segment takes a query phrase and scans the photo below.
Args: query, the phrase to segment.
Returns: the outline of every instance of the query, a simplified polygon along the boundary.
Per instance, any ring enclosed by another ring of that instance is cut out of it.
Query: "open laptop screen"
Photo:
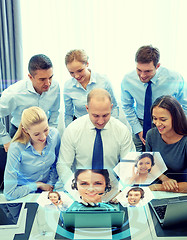
[[[0,203],[0,228],[12,228],[19,227],[19,224],[21,220],[22,212],[23,214],[23,209],[25,204],[23,203]]]
[[[153,199],[150,203],[150,205],[159,221],[162,227],[174,226],[182,222],[186,222],[187,220],[187,196],[181,196],[183,197],[179,197],[160,199]]]

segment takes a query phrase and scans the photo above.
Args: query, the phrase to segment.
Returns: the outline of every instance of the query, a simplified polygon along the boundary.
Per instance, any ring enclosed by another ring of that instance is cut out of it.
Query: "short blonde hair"
[[[29,142],[30,138],[29,134],[24,131],[23,128],[25,129],[29,129],[32,125],[38,124],[48,119],[45,113],[41,108],[33,106],[33,107],[28,108],[23,111],[21,119],[21,122],[15,135],[12,140],[12,142],[16,141],[25,144],[28,142]]]
[[[65,64],[67,65],[69,63],[73,62],[75,60],[84,64],[87,64],[88,62],[89,57],[87,56],[86,52],[82,49],[75,49],[70,51],[66,54],[65,59]]]

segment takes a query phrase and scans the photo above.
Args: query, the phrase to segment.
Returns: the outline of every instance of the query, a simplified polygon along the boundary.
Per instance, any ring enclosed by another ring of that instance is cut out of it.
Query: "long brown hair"
[[[165,109],[169,111],[172,117],[172,126],[175,132],[180,135],[187,135],[187,119],[183,109],[179,102],[172,96],[170,95],[164,95],[166,96],[162,96],[156,99],[151,108],[151,115],[152,113],[154,108],[157,106],[161,108]]]

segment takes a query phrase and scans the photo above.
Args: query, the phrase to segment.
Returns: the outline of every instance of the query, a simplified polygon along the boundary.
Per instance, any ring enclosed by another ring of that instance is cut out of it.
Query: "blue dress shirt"
[[[0,118],[4,118],[5,116],[12,115],[11,123],[17,127],[18,127],[20,123],[23,110],[32,106],[37,106],[43,109],[47,115],[50,126],[57,127],[58,123],[59,110],[60,106],[60,88],[58,82],[52,81],[51,85],[48,91],[41,94],[41,95],[37,93],[33,87],[32,83],[30,79],[26,80],[22,80],[17,82],[18,83],[13,84],[3,91],[2,95],[0,99]],[[6,131],[6,129],[1,120],[0,123],[0,144],[4,144],[9,143],[11,139],[9,135]]]
[[[97,73],[93,73],[91,70],[91,74],[90,81],[85,90],[82,86],[75,78],[71,78],[71,79],[65,82],[64,89],[64,95],[65,115],[65,124],[66,128],[73,120],[74,115],[78,118],[82,116],[87,114],[87,111],[85,106],[87,103],[87,96],[90,91],[95,88],[102,88],[106,90],[110,93],[112,102],[113,103],[112,116],[116,118],[118,118],[119,114],[119,108],[115,97],[113,91],[112,86],[109,80],[105,75],[101,75]]]
[[[58,157],[60,145],[60,136],[56,128],[50,128],[49,133],[47,137],[47,141],[46,145],[40,155],[34,148],[29,141],[26,145],[18,142],[13,142],[11,143],[8,151],[7,160],[4,177],[4,191],[5,197],[9,200],[16,199],[24,196],[37,190],[36,182],[40,182],[47,183],[53,185],[56,183],[57,179],[56,162]]]
[[[121,86],[121,95],[122,107],[135,135],[140,132],[143,131],[142,127],[138,119],[143,119],[144,113],[144,103],[145,93],[148,83],[142,83],[139,78],[137,74],[136,69],[130,73],[126,75],[122,81]],[[179,101],[187,115],[187,87],[182,76],[178,73],[169,70],[163,67],[159,67],[155,75],[151,80],[152,82],[152,103],[159,97],[163,95],[171,95],[175,97]]]

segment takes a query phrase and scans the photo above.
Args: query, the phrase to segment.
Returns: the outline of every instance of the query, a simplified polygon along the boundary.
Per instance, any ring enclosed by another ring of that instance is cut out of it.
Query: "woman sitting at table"
[[[51,191],[57,179],[56,165],[56,161],[58,156],[60,145],[60,137],[57,129],[53,128],[49,128],[48,123],[47,117],[45,113],[41,108],[37,107],[31,107],[24,110],[22,114],[21,122],[17,131],[11,143],[10,147],[8,151],[7,160],[4,177],[4,194],[8,201],[9,200],[16,199],[37,191]]]
[[[183,110],[179,102],[173,97],[168,95],[166,96],[162,96],[156,99],[152,106],[151,111],[153,122],[156,127],[148,131],[146,138],[146,151],[159,152],[161,155],[168,169],[168,170],[158,178],[162,181],[163,188],[167,191],[178,191],[179,189],[177,182],[187,182],[187,119]]]
[[[65,125],[66,127],[75,119],[87,114],[87,111],[85,106],[87,101],[87,95],[92,89],[97,88],[102,88],[106,90],[110,93],[112,101],[113,107],[112,112],[112,116],[118,118],[119,114],[119,109],[113,91],[112,86],[110,82],[106,76],[94,72],[89,69],[88,57],[85,51],[80,49],[76,49],[68,52],[65,57],[65,63],[67,68],[69,72],[72,77],[71,79],[65,82],[63,96],[64,94],[65,116]]]
[[[74,178],[72,181],[72,186],[71,186],[74,191],[74,189],[78,190],[80,197],[82,202],[86,205],[85,203],[90,204],[96,204],[102,202],[102,196],[111,190],[110,180],[108,170],[104,169],[80,169],[75,172]]]

